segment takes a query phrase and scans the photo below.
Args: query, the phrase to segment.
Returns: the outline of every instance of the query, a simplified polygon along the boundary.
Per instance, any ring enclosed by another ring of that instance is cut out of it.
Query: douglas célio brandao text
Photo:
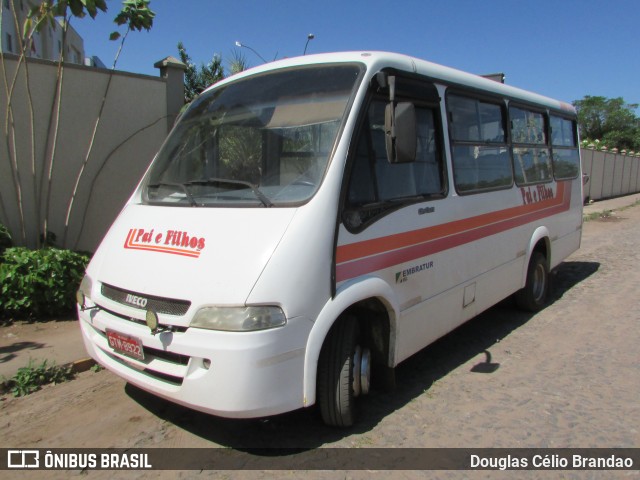
[[[569,454],[565,455],[553,454],[540,454],[529,456],[519,456],[511,455],[492,457],[484,457],[473,453],[470,457],[470,465],[471,469],[495,469],[499,470],[518,469],[630,469],[634,467],[634,462],[632,458],[617,456],[613,454],[600,457],[591,457],[578,454]]]

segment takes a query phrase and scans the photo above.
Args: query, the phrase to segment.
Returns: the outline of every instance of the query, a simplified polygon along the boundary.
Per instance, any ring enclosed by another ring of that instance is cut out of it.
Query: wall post
[[[184,104],[184,73],[188,67],[184,63],[172,56],[168,56],[153,65],[160,70],[160,76],[166,80],[166,92],[167,118],[167,133],[171,130]]]

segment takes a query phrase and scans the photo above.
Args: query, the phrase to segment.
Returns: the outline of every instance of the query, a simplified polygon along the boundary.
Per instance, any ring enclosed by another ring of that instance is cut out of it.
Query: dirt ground
[[[640,207],[631,208],[604,219],[585,222],[582,248],[562,264],[555,275],[551,304],[537,315],[519,313],[508,300],[481,315],[403,363],[397,370],[397,389],[392,393],[373,392],[363,404],[359,424],[351,430],[325,428],[314,408],[263,420],[226,420],[194,412],[153,397],[127,384],[108,371],[84,373],[70,383],[50,387],[24,398],[3,397],[0,403],[1,447],[19,448],[106,447],[220,447],[236,449],[267,447],[473,447],[640,447],[640,297]],[[313,478],[640,478],[638,472],[438,472],[392,471],[309,472],[306,476]],[[92,478],[206,478],[298,478],[301,472],[116,472],[65,472],[5,472],[19,478],[66,478],[85,474]]]
[[[48,365],[64,365],[87,357],[82,340],[82,335],[79,328],[77,318],[61,318],[31,323],[18,321],[8,325],[0,326],[0,379],[13,377],[19,368],[28,366],[30,362],[34,366],[40,365],[46,360]]]

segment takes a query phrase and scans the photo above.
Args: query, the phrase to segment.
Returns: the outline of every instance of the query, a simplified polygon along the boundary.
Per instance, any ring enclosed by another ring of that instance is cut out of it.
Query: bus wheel
[[[329,426],[347,427],[354,424],[356,413],[356,398],[361,395],[367,394],[369,390],[371,366],[370,350],[360,344],[361,338],[357,318],[350,316],[346,316],[337,322],[330,331],[321,350],[318,367],[317,396],[320,410],[323,421]]]
[[[516,293],[516,300],[517,304],[521,309],[532,312],[538,312],[545,306],[549,289],[550,278],[545,256],[539,252],[533,252],[529,263],[525,287]]]

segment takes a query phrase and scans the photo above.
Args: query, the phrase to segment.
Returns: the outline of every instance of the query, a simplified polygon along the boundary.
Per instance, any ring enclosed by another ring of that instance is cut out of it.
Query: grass
[[[101,371],[104,370],[104,367],[97,363],[96,363],[89,369],[93,372],[96,373]]]
[[[623,207],[617,210],[622,211],[623,211],[640,205],[640,200],[637,200],[636,202],[630,205]]]
[[[40,390],[43,385],[50,384],[58,384],[73,379],[75,376],[71,366],[57,366],[54,364],[48,364],[48,360],[44,360],[41,364],[35,366],[31,360],[28,365],[19,369],[17,373],[11,378],[2,382],[4,389],[10,390],[15,397],[25,396]]]
[[[583,216],[583,220],[586,222],[588,221],[597,220],[603,218],[609,218],[613,214],[613,210],[605,210],[603,211],[593,212],[589,214]]]
[[[588,221],[597,220],[605,218],[609,218],[614,215],[614,212],[619,212],[627,210],[634,207],[640,206],[640,200],[636,200],[634,203],[626,206],[611,210],[604,210],[590,213],[583,216],[583,220],[586,222]]]

